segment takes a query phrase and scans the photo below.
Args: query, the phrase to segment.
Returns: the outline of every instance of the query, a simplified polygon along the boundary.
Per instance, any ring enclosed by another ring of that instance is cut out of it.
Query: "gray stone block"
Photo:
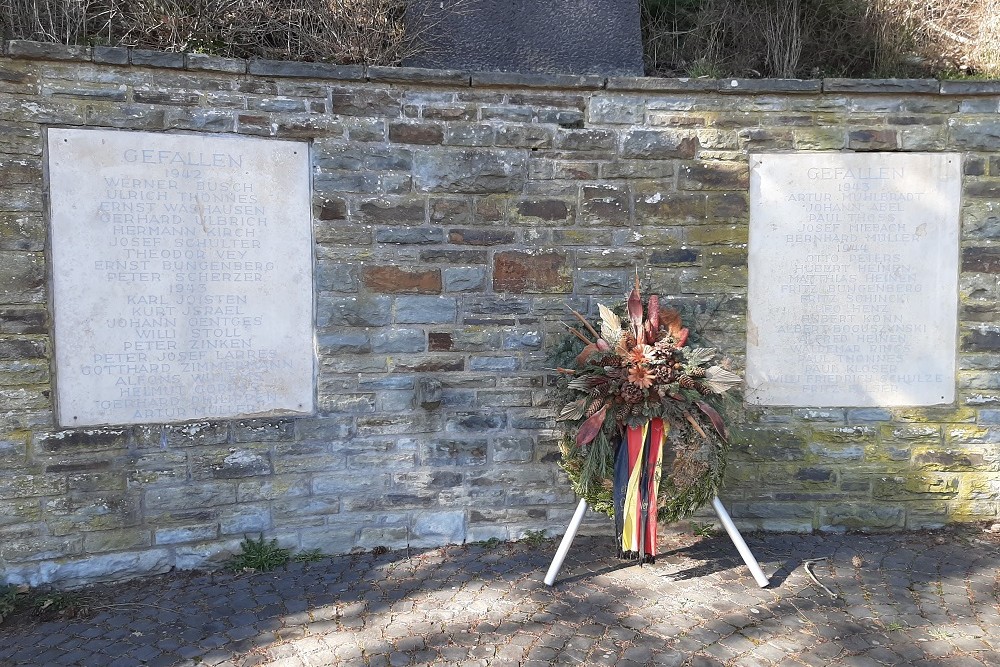
[[[189,542],[197,542],[217,539],[219,533],[217,523],[216,523],[157,529],[154,533],[154,540],[157,545],[173,544]]]
[[[526,156],[524,151],[513,149],[478,149],[457,148],[438,151],[421,151],[414,156],[413,182],[416,190],[422,192],[448,192],[457,194],[496,193],[518,192],[523,188],[526,176]]]
[[[780,93],[821,93],[823,86],[823,80],[777,79],[723,79],[718,81],[717,92],[728,93],[752,93],[757,94]]]
[[[248,66],[248,73],[252,75],[284,77],[299,77],[321,79],[330,79],[344,81],[360,81],[365,79],[365,67],[360,65],[335,65],[323,63],[250,59]]]
[[[940,82],[941,93],[944,95],[996,95],[1000,94],[1000,81],[996,80],[946,80]]]
[[[242,59],[228,58],[199,53],[186,53],[186,69],[229,73],[234,74],[246,74],[248,67],[248,60]]]
[[[391,322],[391,298],[383,296],[363,296],[361,297],[321,297],[318,302],[317,323],[319,327],[334,326],[385,326]]]
[[[129,53],[129,49],[121,47],[99,46],[92,47],[92,58],[95,63],[118,65],[125,65],[130,62]]]
[[[252,533],[261,533],[268,530],[272,527],[271,511],[268,507],[256,505],[239,505],[225,510],[220,517],[219,527],[221,535],[246,535]]]
[[[604,124],[642,124],[645,114],[645,103],[641,98],[630,97],[594,95],[588,108],[588,116],[591,123]]]
[[[486,269],[482,267],[448,267],[443,270],[444,290],[448,292],[481,291],[484,289],[486,281]]]
[[[464,511],[441,511],[430,513],[422,513],[417,516],[411,529],[409,543],[411,547],[432,546],[443,544],[451,544],[460,543],[465,540],[465,532],[466,526],[465,515]]]
[[[45,60],[85,61],[91,58],[91,47],[83,46],[70,46],[53,43],[24,40],[12,40],[7,43],[6,53],[11,57],[18,58]]]
[[[891,94],[914,93],[932,94],[940,92],[941,82],[931,79],[852,79],[830,78],[822,80],[823,92],[828,93],[882,93]]]
[[[521,366],[521,361],[516,357],[476,356],[470,358],[469,363],[470,370],[477,371],[508,372],[512,372],[518,370]]]
[[[137,576],[158,574],[168,571],[172,564],[171,553],[165,549],[149,549],[139,552],[116,553],[101,555],[93,555],[83,559],[42,564],[37,581],[27,582],[36,586],[44,583],[57,582],[64,586],[77,586],[88,583],[119,580]]]
[[[607,90],[665,92],[681,92],[714,91],[718,89],[719,82],[715,79],[703,78],[666,78],[644,77],[609,77],[606,83]]]
[[[395,322],[399,324],[437,324],[454,322],[457,314],[457,304],[455,298],[445,297],[406,296],[397,298],[395,305]]]
[[[949,120],[948,125],[952,140],[956,146],[969,150],[995,150],[1000,144],[1000,121],[990,120],[962,120],[953,118]]]
[[[329,333],[318,336],[317,343],[320,349],[331,354],[353,353],[358,354],[372,351],[371,343],[368,334],[362,331],[348,331]]]
[[[400,67],[368,66],[366,74],[368,80],[375,83],[445,84],[470,85],[471,74],[469,71],[412,67]]]
[[[377,353],[415,353],[427,351],[426,333],[421,329],[407,329],[394,328],[374,333],[371,338],[372,350]]]
[[[442,402],[442,387],[441,382],[433,378],[419,378],[416,383],[416,388],[415,401],[421,407],[428,410],[438,408]]]
[[[177,53],[134,48],[130,50],[130,60],[133,65],[150,67],[182,69],[185,64],[185,58],[183,53]]]
[[[491,459],[495,462],[503,462],[507,463],[516,462],[527,462],[531,461],[533,457],[535,444],[533,439],[529,437],[510,437],[506,438],[498,438],[494,443],[492,450],[493,454]]]
[[[414,245],[421,244],[439,244],[444,242],[444,231],[440,228],[408,227],[393,227],[376,229],[375,237],[377,243]]]

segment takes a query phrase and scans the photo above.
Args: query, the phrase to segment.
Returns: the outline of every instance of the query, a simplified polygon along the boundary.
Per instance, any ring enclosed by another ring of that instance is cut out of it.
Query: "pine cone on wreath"
[[[683,388],[688,389],[693,389],[696,387],[696,383],[694,379],[689,375],[685,374],[680,377],[678,381],[679,385]]]
[[[620,394],[622,398],[626,403],[633,404],[640,402],[644,398],[643,390],[638,386],[630,382],[623,385]]]
[[[701,367],[696,367],[689,372],[689,376],[690,375],[695,378],[704,378],[706,375],[706,369]]]
[[[673,379],[673,370],[668,366],[661,366],[656,367],[654,380],[657,385],[669,384]]]
[[[604,399],[599,397],[592,401],[585,412],[585,416],[588,418],[595,414],[603,407],[605,402]]]

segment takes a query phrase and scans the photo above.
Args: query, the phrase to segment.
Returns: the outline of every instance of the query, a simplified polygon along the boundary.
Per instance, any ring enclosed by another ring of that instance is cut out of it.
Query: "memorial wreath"
[[[572,311],[584,328],[571,328],[555,352],[558,376],[557,386],[564,404],[557,418],[565,424],[561,463],[577,494],[595,510],[614,517],[619,555],[651,560],[655,555],[657,520],[672,522],[688,515],[715,497],[725,469],[728,434],[716,399],[742,381],[725,360],[715,364],[719,352],[713,348],[688,346],[689,332],[675,308],[661,308],[656,294],[643,301],[637,281],[625,302],[612,309],[599,303],[600,321],[592,323],[576,311]]]

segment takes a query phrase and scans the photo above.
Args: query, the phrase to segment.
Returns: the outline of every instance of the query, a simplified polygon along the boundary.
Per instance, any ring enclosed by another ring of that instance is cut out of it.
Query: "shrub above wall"
[[[955,151],[963,156],[962,244],[958,351],[957,403],[932,408],[745,408],[729,418],[739,424],[724,499],[741,527],[783,530],[904,529],[996,518],[998,381],[997,262],[992,244],[999,236],[1000,149],[996,142],[1000,92],[996,82],[696,80],[514,75],[234,60],[206,56],[9,42],[0,63],[0,356],[0,451],[7,473],[0,487],[0,560],[6,581],[73,583],[215,564],[258,532],[288,548],[331,552],[519,537],[529,529],[561,533],[575,506],[572,491],[555,463],[559,452],[545,351],[571,307],[584,312],[624,295],[638,269],[644,287],[682,309],[704,339],[741,360],[746,344],[748,154],[778,151]],[[45,141],[50,126],[307,140],[311,147],[317,411],[314,415],[60,429],[54,419],[50,272]]]

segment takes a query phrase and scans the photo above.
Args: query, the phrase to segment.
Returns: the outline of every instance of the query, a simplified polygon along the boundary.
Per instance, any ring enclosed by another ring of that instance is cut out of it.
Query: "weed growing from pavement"
[[[520,541],[524,542],[528,547],[534,549],[539,547],[546,542],[545,530],[527,530]]]
[[[0,587],[0,624],[16,616],[46,619],[61,616],[74,616],[88,607],[88,602],[85,596],[78,592],[68,591],[57,591],[32,588],[26,585],[8,585]]]
[[[300,552],[291,557],[294,562],[307,563],[316,562],[330,557],[319,549],[311,549]]]
[[[492,537],[486,540],[475,542],[473,544],[489,550],[495,549],[499,546],[505,542],[497,537]]]
[[[240,545],[241,553],[235,555],[227,562],[225,568],[233,572],[254,571],[264,572],[273,570],[288,563],[291,556],[290,550],[279,547],[276,538],[265,542],[262,533],[257,541],[253,540],[246,536]]]
[[[690,521],[690,526],[693,533],[696,536],[704,538],[710,538],[715,534],[716,530],[715,526],[710,523],[700,524],[694,521]]]

